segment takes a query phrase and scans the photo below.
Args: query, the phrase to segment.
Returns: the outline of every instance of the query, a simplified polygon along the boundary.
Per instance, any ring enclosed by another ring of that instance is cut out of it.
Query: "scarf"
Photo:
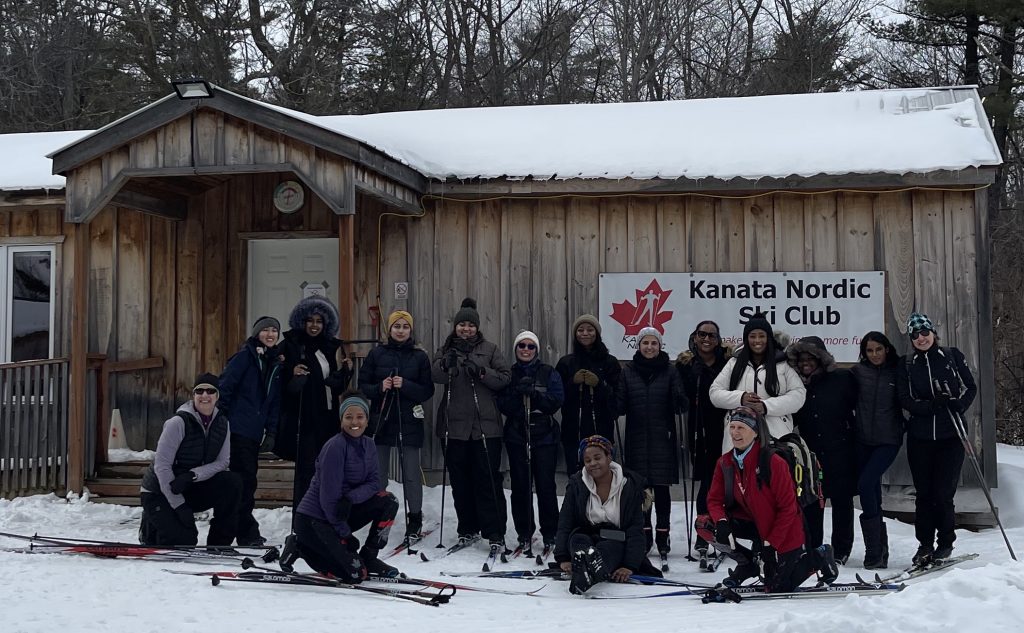
[[[653,358],[649,359],[643,356],[639,350],[634,354],[633,361],[633,366],[645,383],[650,383],[654,376],[660,373],[669,367],[669,358],[666,352],[660,351],[658,355]]]

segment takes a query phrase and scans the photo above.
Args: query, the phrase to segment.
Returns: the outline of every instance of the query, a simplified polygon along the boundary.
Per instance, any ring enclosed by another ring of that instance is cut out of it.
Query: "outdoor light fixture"
[[[205,79],[199,78],[176,80],[171,82],[179,98],[183,100],[211,98],[213,95],[211,86]]]

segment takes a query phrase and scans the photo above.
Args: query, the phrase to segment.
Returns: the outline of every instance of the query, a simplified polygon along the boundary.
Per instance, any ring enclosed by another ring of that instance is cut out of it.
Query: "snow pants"
[[[300,556],[318,573],[332,575],[346,582],[357,584],[367,577],[364,559],[377,557],[377,553],[387,544],[391,528],[398,511],[398,502],[394,495],[382,491],[366,501],[352,506],[347,521],[352,533],[346,537],[340,537],[332,524],[299,512],[295,517],[295,531]],[[354,533],[367,525],[371,525],[365,544],[359,551],[359,542]]]
[[[537,496],[537,510],[536,518],[539,522],[542,538],[545,543],[553,543],[557,532],[559,512],[555,479],[558,446],[554,443],[546,445],[532,447],[528,465],[526,445],[506,442],[505,446],[508,457],[511,492],[511,507],[513,520],[519,541],[530,543],[536,527],[531,480]]]
[[[230,546],[235,539],[237,527],[237,514],[242,486],[240,477],[235,473],[223,471],[204,481],[192,483],[183,494],[188,511],[180,512],[173,509],[164,494],[145,492],[140,495],[143,512],[140,534],[146,545],[160,546],[171,545],[196,545],[198,541],[198,530],[190,513],[213,509],[213,514],[207,539],[207,546]]]
[[[504,541],[507,518],[507,510],[500,468],[502,444],[502,438],[489,438],[485,440],[448,440],[446,461],[458,523],[457,532],[460,536],[481,533],[486,540]]]
[[[955,520],[954,498],[965,456],[965,450],[958,437],[940,440],[930,440],[907,437],[907,455],[916,492],[915,509],[915,534],[921,546],[932,546],[937,538],[937,548],[951,547],[956,538],[954,530]]]

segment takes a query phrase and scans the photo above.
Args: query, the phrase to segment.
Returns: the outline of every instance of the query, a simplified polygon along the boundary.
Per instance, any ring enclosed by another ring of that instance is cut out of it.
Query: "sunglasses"
[[[716,339],[717,335],[713,332],[697,331],[696,336],[701,339]]]
[[[217,389],[209,388],[197,388],[193,390],[193,395],[214,395],[218,393]]]
[[[916,340],[921,337],[930,334],[932,330],[923,329],[912,332],[910,336],[911,340]]]
[[[537,345],[530,343],[521,342],[517,344],[517,349],[530,350],[537,350]]]

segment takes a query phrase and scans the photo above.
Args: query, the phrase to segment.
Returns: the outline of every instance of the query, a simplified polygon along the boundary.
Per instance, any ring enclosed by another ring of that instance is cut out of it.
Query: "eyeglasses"
[[[923,329],[912,332],[910,336],[911,340],[916,340],[922,336],[926,336],[932,332],[927,329]]]
[[[696,336],[701,339],[716,339],[717,335],[713,332],[697,331]]]
[[[218,393],[217,389],[211,388],[197,388],[193,390],[193,395],[214,395]]]
[[[517,349],[530,350],[536,350],[537,348],[536,344],[530,343],[521,342],[517,344]]]

